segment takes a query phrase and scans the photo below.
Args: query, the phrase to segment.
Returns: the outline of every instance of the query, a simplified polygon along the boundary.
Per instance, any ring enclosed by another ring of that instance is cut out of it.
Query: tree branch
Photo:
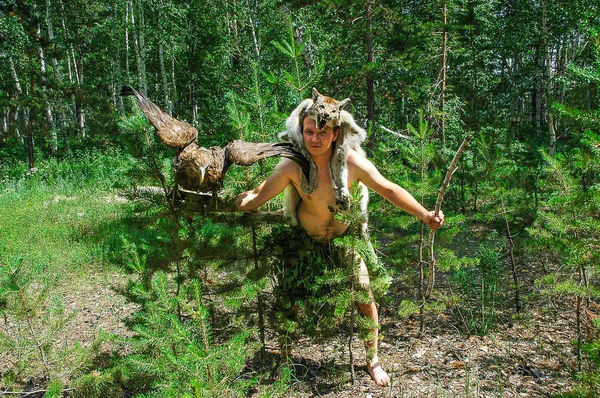
[[[166,196],[163,189],[159,187],[145,186],[124,191],[123,195],[126,199],[150,203],[169,203],[172,199],[181,211],[200,214],[209,217],[213,220],[218,222],[233,223],[240,225],[246,225],[250,226],[256,223],[281,224],[288,223],[282,211],[259,211],[243,212],[235,211],[231,205],[233,198],[228,198],[222,199],[213,195],[193,192],[179,189],[168,192]]]
[[[435,206],[435,216],[439,215],[440,210],[444,195],[454,173],[458,168],[458,162],[468,145],[473,136],[472,134],[468,134],[464,139],[451,162],[448,168],[444,179],[442,185],[439,190]],[[431,229],[429,233],[427,246],[428,248],[428,255],[430,272],[429,275],[429,282],[424,297],[428,299],[434,287],[435,279],[436,262],[434,254],[434,246],[435,230]]]

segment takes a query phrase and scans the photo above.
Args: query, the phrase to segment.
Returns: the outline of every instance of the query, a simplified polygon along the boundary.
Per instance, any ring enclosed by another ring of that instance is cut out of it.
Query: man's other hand
[[[429,217],[424,220],[425,222],[431,229],[436,230],[440,228],[443,225],[445,216],[444,215],[441,209],[439,213],[436,217],[434,211],[429,212]]]

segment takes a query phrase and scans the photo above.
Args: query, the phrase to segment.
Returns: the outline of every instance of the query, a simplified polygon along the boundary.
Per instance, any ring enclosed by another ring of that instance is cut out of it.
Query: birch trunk
[[[158,21],[159,43],[159,60],[161,76],[163,92],[165,108],[168,114],[172,114],[172,106],[171,102],[169,98],[169,88],[167,74],[165,66],[164,57],[164,53],[163,42],[161,38],[163,37],[162,30],[162,10],[163,4],[162,0],[161,0],[159,5],[158,14]]]
[[[125,42],[125,74],[128,79],[130,75],[129,56],[130,52],[129,47],[130,49],[129,42],[129,32],[130,10],[130,2],[128,1],[125,6],[125,38],[124,36]]]
[[[171,69],[172,89],[172,100],[173,104],[176,101],[177,97],[177,88],[175,74],[175,59],[174,55],[171,55]]]
[[[77,89],[77,94],[73,95],[73,102],[75,110],[75,117],[77,125],[78,134],[81,140],[86,138],[85,125],[85,111],[82,105],[81,97]],[[71,46],[71,50],[72,54],[74,70],[75,80],[78,86],[82,86],[84,77],[83,72],[83,66],[82,62],[76,55],[75,50],[73,46]]]
[[[232,48],[231,55],[231,61],[233,66],[237,65],[240,61],[242,52],[239,45],[240,41],[238,31],[237,12],[237,4],[236,0],[226,0],[226,21],[229,39],[229,42]]]
[[[21,97],[23,92],[21,86],[16,70],[12,56],[9,55],[8,60],[9,58],[9,66],[17,94]],[[18,116],[20,108],[18,105],[14,114],[15,128],[15,132],[20,141],[24,144],[25,142],[20,130],[18,122]],[[23,111],[24,115],[25,117],[25,111]]]
[[[133,1],[129,0],[130,13],[131,23],[134,28],[134,44],[137,67],[138,75],[138,85],[143,94],[147,95],[147,83],[146,79],[145,56],[144,24],[143,11],[143,5],[140,0],[137,2],[138,10],[138,21],[136,26],[135,14],[133,6]]]
[[[25,135],[27,148],[29,167],[30,170],[35,167],[34,148],[34,138],[32,126],[32,119],[34,115],[33,112],[31,114],[29,108],[23,108],[23,116],[22,120],[23,124],[23,130]],[[27,85],[25,85],[25,89],[24,96],[31,95],[27,91]],[[31,86],[32,94],[34,88],[33,83]]]
[[[441,132],[443,144],[445,145],[446,139],[446,130],[445,113],[445,98],[447,86],[446,84],[447,74],[447,49],[448,45],[447,22],[447,4],[445,0],[442,5],[443,28],[442,37],[442,50],[441,69],[440,73],[441,87],[440,103],[441,119]]]
[[[32,127],[30,123],[29,110],[24,108],[24,116],[23,120],[24,124],[24,129],[26,132],[27,142],[28,156],[29,168],[30,170],[35,168],[34,145],[34,139],[33,134]]]
[[[139,17],[138,21],[139,29],[138,33],[139,39],[139,47],[141,63],[140,68],[141,66],[142,86],[146,94],[148,91],[146,71],[146,63],[145,65],[146,57],[145,35],[144,33],[145,29],[144,4],[143,0],[138,0]]]
[[[61,16],[61,25],[65,36],[69,39],[69,36],[65,20],[65,10],[64,3],[60,0],[59,1],[59,5],[60,3],[62,13]],[[69,52],[70,47],[68,48],[66,52],[67,66],[67,71],[70,84],[71,83],[73,83],[73,73],[71,65],[71,58]]]
[[[372,8],[374,1],[370,0],[367,1],[365,6],[366,16],[366,36],[367,58],[367,62],[369,66],[366,79],[367,89],[367,127],[371,132],[370,146],[373,147],[376,141],[375,120],[374,80],[373,76],[374,56],[372,24]]]
[[[48,34],[48,38],[51,43],[53,43],[55,38],[54,35],[53,25],[51,15],[52,17],[51,0],[46,0],[46,10],[45,21]],[[51,63],[52,65],[54,78],[57,82],[60,81],[60,73],[56,56],[56,54],[51,54]]]
[[[123,97],[118,94],[120,90],[123,85],[122,79],[121,60],[121,41],[117,39],[115,42],[115,46],[114,57],[111,63],[113,75],[112,83],[113,101],[113,106],[118,109],[119,113],[122,113],[124,111],[123,102]],[[113,1],[112,6],[112,16],[115,21],[118,21],[119,15],[119,1]]]
[[[556,147],[557,139],[552,108],[552,102],[553,90],[552,83],[553,73],[552,68],[551,49],[549,44],[547,20],[547,4],[545,0],[541,1],[542,13],[542,23],[544,39],[544,82],[543,87],[545,111],[545,120],[548,126],[549,136],[549,155],[554,156],[556,152]]]
[[[58,141],[54,119],[53,110],[52,106],[47,98],[45,94],[46,91],[47,75],[46,57],[42,45],[40,44],[38,49],[38,53],[40,58],[40,65],[42,77],[42,85],[41,89],[44,100],[47,120],[49,129],[50,137],[50,151],[52,154],[56,154],[58,150]],[[41,38],[41,27],[38,22],[36,30],[37,35]]]
[[[10,112],[8,108],[4,108],[3,116],[2,129],[3,133],[6,135],[8,132],[8,121],[10,117]]]
[[[251,8],[249,0],[248,0],[247,4],[248,10],[249,24],[250,24],[254,47],[256,54],[257,58],[257,62],[260,58],[260,49],[256,32],[256,27],[257,21],[253,20],[252,15]]]

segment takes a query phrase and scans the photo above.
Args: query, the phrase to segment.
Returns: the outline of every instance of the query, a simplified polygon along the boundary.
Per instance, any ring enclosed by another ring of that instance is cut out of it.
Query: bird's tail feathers
[[[137,91],[131,87],[127,86],[123,86],[120,92],[120,96],[135,96],[140,107],[146,116],[151,115],[155,117],[164,118],[164,113],[159,107],[149,100],[142,94]],[[155,121],[149,117],[149,119],[153,125]]]

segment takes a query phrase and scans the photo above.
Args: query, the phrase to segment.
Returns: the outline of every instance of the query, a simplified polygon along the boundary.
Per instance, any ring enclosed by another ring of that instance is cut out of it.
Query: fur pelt
[[[335,144],[333,156],[330,162],[330,169],[337,206],[343,210],[348,209],[351,200],[348,184],[348,170],[346,158],[349,148],[354,150],[363,156],[367,156],[361,146],[366,138],[366,131],[357,125],[351,114],[345,110],[341,110],[339,124],[340,131]],[[286,130],[279,134],[279,138],[283,141],[289,142],[310,161],[310,171],[308,180],[301,172],[300,179],[300,188],[307,194],[312,194],[317,187],[317,170],[311,155],[305,147],[302,135],[302,122],[306,116],[310,116],[308,111],[314,103],[313,99],[306,99],[299,104],[286,120]],[[285,201],[284,214],[292,225],[297,225],[296,208],[300,198],[294,186],[290,184],[286,189],[284,195]],[[367,235],[367,217],[368,189],[360,182],[361,202],[361,210],[365,219],[361,226],[361,235]]]

